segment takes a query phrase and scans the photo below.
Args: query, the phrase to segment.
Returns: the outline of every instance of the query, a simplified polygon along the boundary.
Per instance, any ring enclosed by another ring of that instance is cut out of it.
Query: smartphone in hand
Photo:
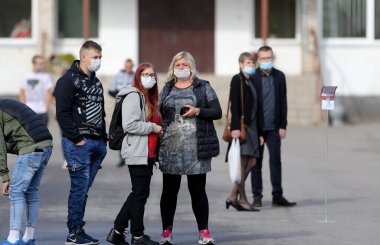
[[[180,115],[182,116],[190,110],[190,108],[188,107],[182,107],[180,110]]]

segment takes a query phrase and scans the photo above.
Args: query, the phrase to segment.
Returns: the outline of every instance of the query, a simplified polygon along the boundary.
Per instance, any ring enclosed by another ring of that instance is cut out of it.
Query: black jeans
[[[187,175],[188,183],[188,187],[190,194],[192,203],[192,207],[197,223],[199,230],[208,229],[208,225],[209,209],[208,200],[205,188],[206,184],[206,174],[199,174],[195,175]],[[163,177],[163,189],[160,204],[161,214],[163,229],[167,229],[168,227],[173,225],[174,216],[177,204],[177,197],[180,187],[181,179],[181,175],[165,174],[164,172]]]
[[[144,226],[143,222],[145,207],[148,198],[150,193],[150,184],[153,171],[154,159],[149,157],[148,161],[148,165],[128,165],[129,170],[130,174],[132,187],[132,191],[129,195],[118,214],[114,223],[114,228],[122,233],[128,226],[128,222],[131,221],[130,233],[135,236],[142,236],[144,233]]]
[[[272,185],[272,195],[274,198],[282,196],[283,192],[282,187],[281,150],[281,140],[279,134],[279,129],[274,129],[276,130],[264,131],[264,139],[269,151],[270,176]],[[262,197],[263,186],[262,183],[262,165],[264,149],[264,144],[260,148],[260,156],[257,160],[255,167],[251,171],[251,178],[252,190],[254,197]]]

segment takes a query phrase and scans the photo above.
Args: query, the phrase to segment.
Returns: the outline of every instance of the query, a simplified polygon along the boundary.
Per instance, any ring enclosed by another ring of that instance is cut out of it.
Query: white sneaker
[[[211,237],[209,230],[205,229],[199,232],[199,239],[198,244],[203,245],[213,245],[215,244],[213,239]]]
[[[170,225],[167,229],[163,230],[162,234],[161,235],[160,245],[170,245],[174,244],[172,242],[172,228]]]

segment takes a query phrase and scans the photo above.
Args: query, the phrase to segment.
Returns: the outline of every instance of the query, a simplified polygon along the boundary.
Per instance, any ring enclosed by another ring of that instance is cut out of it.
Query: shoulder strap
[[[239,74],[240,82],[240,86],[241,98],[240,96],[241,101],[242,115],[243,119],[244,117],[244,105],[243,101],[244,97],[243,88],[243,81],[240,75]]]
[[[230,107],[231,99],[230,101],[231,95],[229,92],[228,104],[227,107],[227,115],[226,115],[228,119],[229,115]]]
[[[243,82],[241,76],[239,75],[240,80],[240,84],[241,102],[242,113],[242,117],[244,117],[244,109],[243,96],[244,98],[243,89]],[[229,95],[227,109],[227,119],[229,116],[230,107],[231,99],[230,101],[231,96],[230,92]]]

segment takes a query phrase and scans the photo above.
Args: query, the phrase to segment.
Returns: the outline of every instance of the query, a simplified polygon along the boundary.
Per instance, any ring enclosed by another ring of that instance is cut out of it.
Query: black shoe
[[[227,199],[226,202],[226,209],[229,209],[229,205],[230,206],[234,207],[237,211],[246,211],[246,209],[245,209],[240,205],[239,201],[233,201],[229,199]]]
[[[248,203],[249,207],[247,208],[243,206],[238,202],[237,205],[238,211],[243,211],[256,212],[260,211],[260,210],[253,207],[249,204]]]
[[[292,207],[296,205],[296,202],[289,202],[285,197],[281,196],[282,197],[277,197],[272,199],[272,206],[275,207]]]
[[[92,245],[96,245],[101,243],[100,242],[98,239],[96,239],[85,233],[84,229],[81,229],[76,232],[83,238],[91,241],[92,243]]]
[[[112,228],[109,233],[106,239],[109,242],[116,245],[129,245],[129,244],[125,239],[126,237],[124,233],[119,233],[121,234],[116,233],[115,229],[113,228]]]
[[[80,235],[74,232],[75,233],[69,233],[66,240],[65,245],[92,245],[92,241],[89,240],[84,238]]]
[[[117,167],[122,167],[126,166],[125,162],[122,160],[118,163]]]
[[[262,207],[262,198],[260,197],[254,197],[254,200],[252,206],[257,208],[258,207]]]
[[[133,235],[131,241],[131,245],[159,245],[159,242],[153,241],[152,241],[148,235],[144,235],[139,238],[135,238]]]

